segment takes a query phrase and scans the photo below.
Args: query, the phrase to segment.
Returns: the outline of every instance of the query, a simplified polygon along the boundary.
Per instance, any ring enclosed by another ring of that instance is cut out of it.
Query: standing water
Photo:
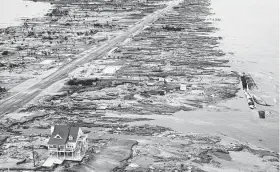
[[[228,58],[230,58],[232,69],[236,71],[250,73],[254,79],[258,87],[258,96],[261,96],[269,104],[273,105],[270,110],[277,114],[280,112],[278,111],[279,105],[279,90],[279,35],[279,21],[278,0],[269,0],[265,1],[261,0],[211,0],[211,6],[216,17],[221,19],[221,21],[215,22],[216,26],[220,29],[217,34],[224,38],[221,42],[221,48],[226,52],[230,52],[233,54]]]
[[[21,18],[32,18],[41,17],[49,11],[51,7],[51,4],[47,3],[39,2],[28,1],[20,0],[1,0],[0,3],[0,28],[3,28],[11,26],[16,26],[21,24],[22,23]]]

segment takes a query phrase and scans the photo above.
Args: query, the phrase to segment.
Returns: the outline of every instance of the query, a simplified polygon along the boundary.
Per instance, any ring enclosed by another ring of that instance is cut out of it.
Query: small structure
[[[168,77],[164,79],[164,82],[169,83],[173,81],[173,79],[169,77]]]
[[[265,111],[261,111],[263,110],[257,112],[259,113],[259,118],[264,119],[265,117]]]
[[[180,87],[181,92],[182,91],[186,91],[187,88],[185,84],[181,84]]]
[[[160,95],[166,95],[166,91],[164,90],[159,90],[158,93]]]
[[[57,125],[51,127],[51,137],[48,142],[48,149],[51,156],[55,156],[56,158],[68,160],[79,161],[82,159],[85,153],[88,148],[88,138],[87,134],[84,134],[80,127],[72,127],[65,125]]]
[[[96,114],[105,114],[107,109],[107,106],[103,105],[102,105],[96,108]]]
[[[192,89],[190,93],[193,94],[200,95],[204,95],[204,91],[203,90],[199,90],[195,89],[193,91]]]
[[[156,84],[153,82],[148,81],[146,84],[148,86],[154,86]]]
[[[115,48],[110,51],[109,52],[107,55],[108,58],[112,58],[117,59],[121,58],[123,55],[118,49],[119,48]]]

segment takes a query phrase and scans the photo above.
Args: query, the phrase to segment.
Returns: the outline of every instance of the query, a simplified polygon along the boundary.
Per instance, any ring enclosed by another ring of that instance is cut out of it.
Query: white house
[[[67,160],[76,159],[83,156],[88,148],[88,138],[87,134],[84,134],[80,127],[72,127],[65,125],[57,125],[51,127],[51,136],[48,142],[48,149],[51,155],[53,155],[61,158],[66,158]]]

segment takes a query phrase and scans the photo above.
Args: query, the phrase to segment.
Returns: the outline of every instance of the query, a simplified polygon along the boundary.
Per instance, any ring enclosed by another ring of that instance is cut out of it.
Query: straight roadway
[[[149,25],[157,20],[160,16],[164,14],[175,6],[179,4],[183,0],[175,0],[173,1],[167,2],[166,7],[162,9],[158,10],[151,14],[145,17],[135,24],[128,29],[128,30],[114,38],[108,41],[102,45],[96,48],[96,47],[91,48],[77,55],[73,61],[60,67],[57,71],[51,74],[43,79],[39,82],[30,86],[30,87],[0,101],[0,115],[1,117],[6,114],[10,113],[15,112],[21,108],[41,93],[45,89],[46,89],[56,82],[61,80],[67,78],[69,73],[74,70],[78,66],[86,63],[92,60],[99,58],[115,47],[120,43],[144,29],[144,27]]]

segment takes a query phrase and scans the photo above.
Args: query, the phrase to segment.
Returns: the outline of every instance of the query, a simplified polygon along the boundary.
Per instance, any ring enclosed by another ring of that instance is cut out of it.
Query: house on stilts
[[[51,157],[55,157],[58,159],[80,161],[83,157],[88,148],[88,137],[86,133],[85,135],[80,127],[73,127],[65,125],[57,125],[51,127],[51,136],[48,142],[48,149],[51,156]]]

